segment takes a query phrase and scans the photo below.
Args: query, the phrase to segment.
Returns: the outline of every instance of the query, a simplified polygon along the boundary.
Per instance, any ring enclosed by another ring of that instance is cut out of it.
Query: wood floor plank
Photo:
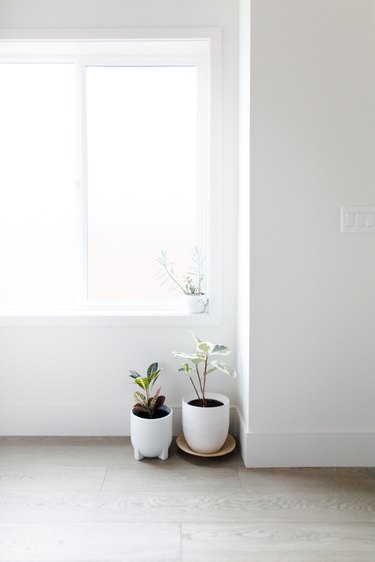
[[[180,560],[180,526],[176,524],[163,525],[158,523],[149,523],[146,530],[143,524],[114,523],[110,524],[61,524],[57,525],[45,524],[25,524],[21,525],[0,523],[0,562],[175,562]]]
[[[244,493],[178,493],[173,491],[160,493],[153,491],[134,493],[102,492],[56,492],[50,491],[26,492],[0,492],[0,522],[27,523],[47,521],[51,523],[66,522],[157,522],[212,523],[227,520],[231,522],[308,522],[318,522],[333,523],[338,522],[375,523],[375,500],[367,495],[353,492],[346,494],[313,494],[296,496],[291,494]]]
[[[109,466],[103,484],[103,491],[114,491],[131,492],[138,488],[153,493],[156,489],[160,493],[164,491],[172,491],[176,493],[186,492],[190,494],[198,491],[205,492],[215,492],[220,493],[224,490],[228,492],[241,492],[240,482],[235,468],[200,466],[186,466],[178,470],[174,464],[162,460],[162,464],[158,463],[149,464],[139,463],[135,466]]]
[[[40,465],[47,466],[52,466],[69,464],[71,466],[122,464],[135,462],[133,452],[129,437],[32,437],[28,438],[22,437],[10,438],[0,437],[0,464],[4,466],[21,465],[36,466]]]
[[[106,466],[52,466],[42,467],[28,466],[24,464],[17,467],[13,466],[9,467],[0,466],[0,492],[15,490],[50,490],[54,491],[59,490],[74,490],[78,491],[87,490],[100,490],[107,469]]]
[[[188,525],[182,524],[182,562],[300,562],[373,562],[375,550],[375,525],[337,524],[281,524],[244,524],[222,523],[220,524]]]

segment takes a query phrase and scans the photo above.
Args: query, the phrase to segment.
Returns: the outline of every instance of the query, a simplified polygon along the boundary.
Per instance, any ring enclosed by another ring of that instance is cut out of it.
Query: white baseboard
[[[0,406],[0,436],[130,436],[130,414],[123,405],[82,404],[4,404]],[[175,436],[182,432],[181,415],[182,407],[173,405],[173,432]],[[230,431],[232,435],[237,435],[237,415],[236,408],[232,407],[230,413]]]
[[[248,433],[239,415],[238,418],[238,437],[244,462],[247,468],[299,467],[375,467],[375,432],[345,433],[274,433],[270,434],[262,433]]]
[[[375,466],[375,432],[351,433],[296,433],[292,434],[280,433],[265,434],[248,432],[236,408],[232,406],[230,417],[230,433],[237,438],[245,466],[251,468],[286,467],[361,466]],[[0,436],[128,436],[130,432],[130,414],[123,405],[81,404],[3,404],[0,408]],[[181,405],[173,406],[174,414],[173,435],[181,434]]]
[[[130,421],[130,413],[121,405],[85,404],[28,404],[17,403],[1,405],[0,410],[0,436],[122,436],[129,435]]]

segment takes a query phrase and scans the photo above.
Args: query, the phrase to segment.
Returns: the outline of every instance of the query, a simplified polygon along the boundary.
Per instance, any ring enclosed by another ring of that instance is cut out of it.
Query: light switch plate
[[[341,207],[341,232],[364,233],[375,233],[375,207]]]

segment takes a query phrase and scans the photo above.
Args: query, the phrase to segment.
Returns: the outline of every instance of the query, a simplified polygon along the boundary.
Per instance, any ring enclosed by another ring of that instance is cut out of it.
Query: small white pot
[[[160,408],[168,412],[167,415],[161,418],[149,419],[140,417],[134,414],[132,410],[130,414],[131,418],[131,440],[134,450],[134,456],[136,460],[140,460],[145,457],[151,458],[158,457],[163,460],[168,459],[168,450],[172,440],[172,430],[173,410],[168,406],[164,405]]]
[[[208,304],[208,297],[205,295],[188,295],[184,294],[182,298],[183,298],[183,302],[184,308],[187,313],[202,313],[206,312]]]
[[[220,450],[224,444],[228,435],[229,427],[230,402],[228,397],[224,395],[216,393],[207,393],[205,398],[211,398],[222,402],[222,406],[204,408],[195,406],[188,403],[196,398],[193,394],[182,398],[182,423],[184,436],[190,448],[196,452],[201,453],[214,453]]]

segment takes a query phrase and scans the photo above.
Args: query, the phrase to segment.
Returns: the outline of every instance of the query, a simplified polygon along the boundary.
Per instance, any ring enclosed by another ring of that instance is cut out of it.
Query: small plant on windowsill
[[[131,410],[131,441],[134,448],[134,455],[136,460],[140,460],[144,457],[158,457],[163,460],[168,459],[168,450],[172,440],[172,426],[173,412],[171,408],[165,404],[165,396],[160,394],[160,386],[154,393],[153,388],[159,376],[161,370],[158,366],[158,363],[153,363],[148,367],[145,377],[133,370],[128,371],[133,380],[144,392],[136,391],[134,395],[135,403]]]
[[[204,277],[204,266],[205,258],[202,258],[197,247],[193,249],[192,256],[192,267],[182,278],[175,272],[174,262],[169,261],[165,250],[161,250],[161,256],[156,259],[161,266],[156,275],[162,280],[161,286],[170,282],[170,290],[178,290],[182,292],[185,307],[188,312],[193,313],[203,313],[207,311],[208,304],[208,300],[202,288]]]

